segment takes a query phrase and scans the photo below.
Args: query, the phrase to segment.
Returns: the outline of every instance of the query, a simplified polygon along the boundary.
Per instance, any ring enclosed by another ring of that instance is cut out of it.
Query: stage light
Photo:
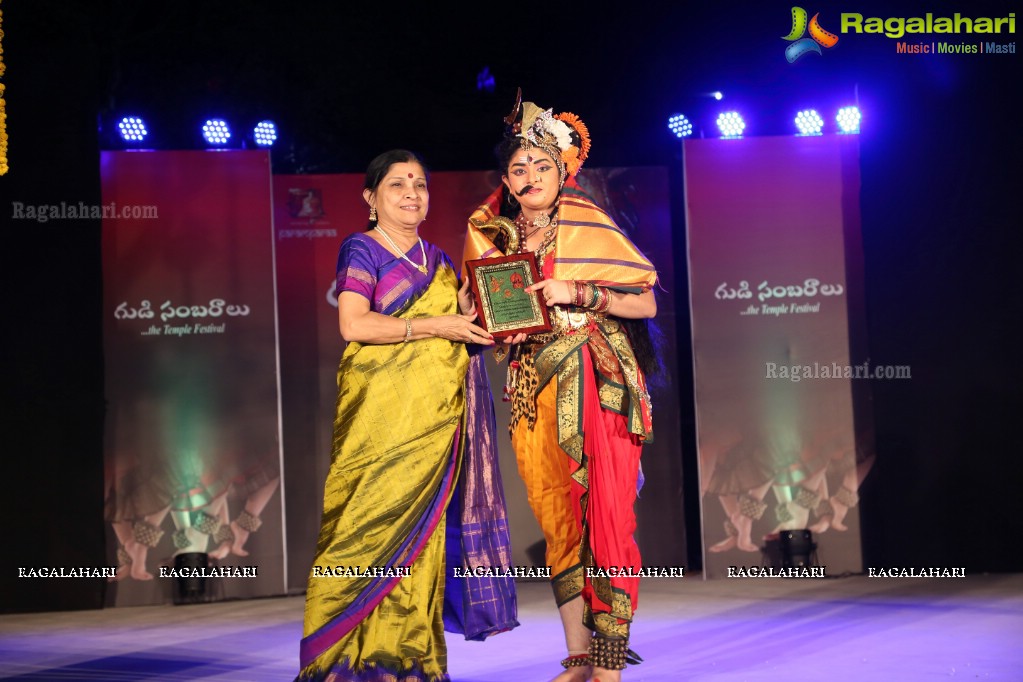
[[[260,146],[272,146],[277,138],[277,131],[274,122],[267,119],[256,124],[253,133],[255,143]]]
[[[148,131],[143,120],[138,117],[124,117],[118,124],[119,133],[123,141],[129,143],[133,143],[142,142],[148,134]]]
[[[861,114],[857,107],[853,106],[840,108],[836,117],[836,121],[840,129],[843,133],[848,133],[852,134],[860,132],[860,128]]]
[[[683,138],[692,134],[692,124],[684,115],[680,114],[672,115],[668,120],[668,127],[672,134],[679,138]]]
[[[814,109],[799,111],[794,120],[800,135],[821,135],[824,121]]]
[[[719,101],[723,99],[723,93],[719,91],[712,92],[712,96],[715,100]]]
[[[782,568],[799,568],[812,566],[816,564],[815,557],[817,546],[813,541],[811,531],[806,529],[779,531],[779,539],[782,563]]]
[[[207,144],[211,146],[222,146],[226,144],[231,136],[230,130],[228,125],[223,119],[208,119],[202,128],[202,134]]]
[[[726,112],[719,115],[716,122],[723,138],[740,138],[746,125],[740,115],[736,112]]]
[[[477,76],[477,91],[493,93],[495,89],[495,77],[491,74],[489,66],[485,66],[481,72]]]
[[[173,593],[173,604],[178,605],[200,603],[206,601],[207,595],[207,579],[204,575],[209,565],[209,554],[202,552],[187,552],[174,556],[174,567],[177,574],[176,583]]]

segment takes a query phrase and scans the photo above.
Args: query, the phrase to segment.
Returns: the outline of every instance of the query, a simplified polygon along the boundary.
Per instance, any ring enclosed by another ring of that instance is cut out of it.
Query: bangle
[[[405,318],[405,336],[402,343],[408,342],[411,340],[412,332],[412,328],[411,319]]]
[[[589,299],[582,302],[583,307],[592,308],[597,302],[599,293],[596,286],[591,283],[586,283]]]
[[[608,288],[602,287],[597,287],[598,290],[601,296],[601,300],[594,307],[594,312],[605,313],[609,310],[612,300],[612,292]]]

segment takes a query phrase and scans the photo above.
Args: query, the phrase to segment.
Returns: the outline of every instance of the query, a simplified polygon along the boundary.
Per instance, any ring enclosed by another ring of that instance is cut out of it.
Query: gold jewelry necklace
[[[522,228],[531,227],[535,228],[529,234],[534,234],[537,229],[541,229],[547,227],[551,221],[551,216],[546,212],[539,213],[536,217],[531,220],[525,217],[524,213],[520,212],[517,218],[521,220]]]
[[[514,221],[518,229],[520,240],[520,252],[525,252],[526,248],[526,241],[542,229],[549,227],[552,228],[545,235],[545,240],[557,225],[557,218],[551,219],[550,215],[545,212],[540,214],[535,218],[530,221],[520,212],[516,217]],[[533,228],[527,232],[528,227]]]
[[[427,272],[427,259],[422,239],[417,236],[423,258],[423,264],[419,265],[411,260],[407,256],[384,230],[377,225],[373,228],[377,231],[380,232],[387,242],[400,256],[403,259],[425,275]]]
[[[545,227],[547,225],[540,225],[535,227],[530,231],[525,234],[527,239],[531,237]],[[551,223],[548,221],[547,226]]]

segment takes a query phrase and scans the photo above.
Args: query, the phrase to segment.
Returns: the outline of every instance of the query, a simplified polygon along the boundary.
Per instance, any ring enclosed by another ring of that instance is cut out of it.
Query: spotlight
[[[780,548],[783,568],[800,568],[814,565],[817,546],[813,541],[811,531],[807,529],[783,530],[779,532]]]
[[[861,115],[859,109],[854,106],[840,108],[836,117],[836,121],[843,133],[855,134],[860,132],[860,127]]]
[[[202,128],[202,134],[207,144],[211,146],[221,146],[226,145],[231,135],[228,124],[223,119],[208,119]]]
[[[740,115],[736,112],[726,112],[719,115],[716,122],[723,138],[740,138],[746,125]]]
[[[274,122],[267,119],[256,124],[253,133],[256,145],[261,146],[272,146],[277,138],[277,131]]]
[[[489,66],[485,66],[481,72],[477,76],[477,91],[486,92],[492,93],[495,89],[495,79],[490,70]]]
[[[795,118],[795,123],[799,131],[799,135],[822,135],[823,120],[814,109],[799,111]]]
[[[173,596],[173,601],[175,605],[199,603],[206,601],[207,578],[202,575],[209,566],[209,557],[207,553],[195,552],[177,554],[174,558],[175,569],[178,574]]]
[[[124,117],[118,124],[119,133],[123,141],[129,143],[133,143],[142,142],[148,134],[144,121],[138,117]]]
[[[719,91],[714,91],[716,92],[711,93],[711,95],[715,100],[719,101],[723,99],[723,93]]]
[[[692,134],[692,124],[684,115],[680,114],[672,115],[668,120],[668,127],[672,134],[679,138],[683,138]]]

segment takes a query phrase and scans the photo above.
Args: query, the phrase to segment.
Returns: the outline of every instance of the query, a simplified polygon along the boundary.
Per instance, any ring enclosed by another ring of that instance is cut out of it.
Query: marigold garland
[[[5,90],[4,84],[0,81],[0,176],[4,175],[8,172],[7,147],[8,138],[6,130],[6,111],[5,107],[6,103],[4,98]],[[0,79],[2,79],[5,73],[6,67],[3,61],[3,50],[2,41],[4,34],[2,29],[3,19],[2,11],[0,11]]]
[[[564,122],[574,129],[579,136],[580,140],[579,149],[576,158],[570,159],[575,168],[575,172],[569,171],[573,176],[577,173],[579,168],[586,159],[590,150],[591,144],[590,136],[587,128],[578,116],[570,112],[564,112],[555,116],[555,118]]]

